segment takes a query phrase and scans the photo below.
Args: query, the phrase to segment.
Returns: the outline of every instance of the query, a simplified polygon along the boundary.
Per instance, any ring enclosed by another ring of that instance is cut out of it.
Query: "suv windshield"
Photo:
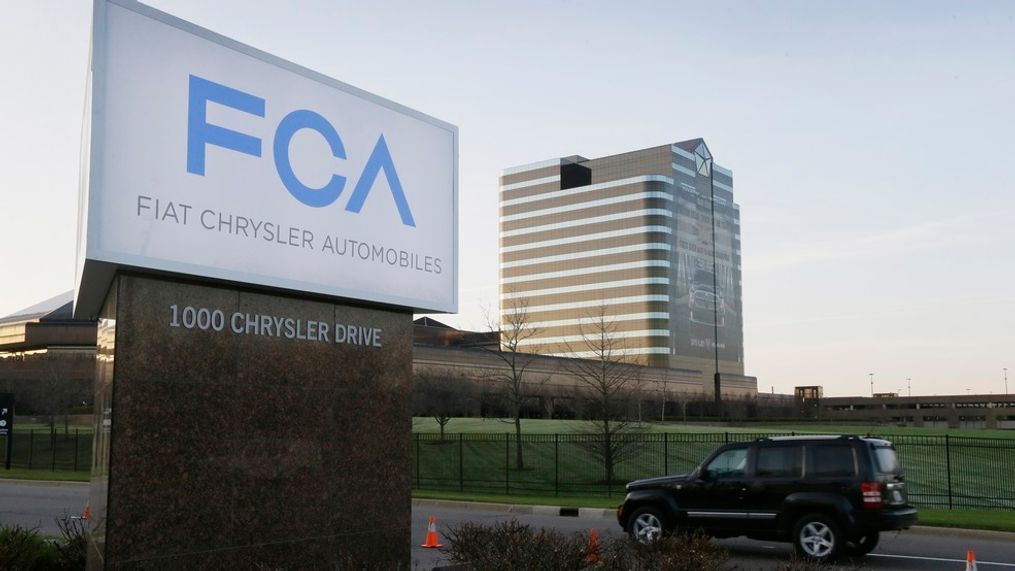
[[[901,469],[899,465],[895,450],[893,448],[885,446],[880,446],[874,448],[878,473],[886,475],[897,475],[901,473]]]

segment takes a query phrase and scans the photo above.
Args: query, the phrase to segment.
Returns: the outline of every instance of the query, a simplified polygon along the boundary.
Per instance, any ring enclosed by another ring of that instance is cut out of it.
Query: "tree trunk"
[[[516,414],[515,419],[516,450],[516,470],[522,470],[524,466],[523,462],[523,458],[521,434],[521,427],[520,416]]]

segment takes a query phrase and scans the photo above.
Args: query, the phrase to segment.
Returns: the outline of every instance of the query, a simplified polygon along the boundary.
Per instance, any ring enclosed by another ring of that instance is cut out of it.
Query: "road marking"
[[[896,558],[901,559],[920,560],[946,562],[966,563],[966,560],[962,559],[938,558],[931,557],[911,556],[897,555],[875,554],[871,553],[867,557]],[[990,565],[1015,568],[1015,564],[1010,563],[994,562],[980,561],[976,561],[977,565]]]

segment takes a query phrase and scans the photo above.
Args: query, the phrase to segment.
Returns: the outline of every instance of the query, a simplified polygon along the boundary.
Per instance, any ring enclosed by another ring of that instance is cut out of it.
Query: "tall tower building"
[[[501,318],[524,309],[527,323],[537,333],[521,342],[523,351],[552,355],[589,357],[582,339],[604,314],[611,327],[616,347],[631,361],[651,366],[695,369],[708,373],[744,374],[739,207],[734,201],[732,171],[715,164],[703,139],[692,140],[594,159],[572,156],[504,169],[500,181],[500,270]]]

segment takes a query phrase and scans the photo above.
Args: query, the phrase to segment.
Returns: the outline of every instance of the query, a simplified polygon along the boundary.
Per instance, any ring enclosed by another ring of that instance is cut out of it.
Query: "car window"
[[[856,475],[856,464],[852,447],[845,445],[821,445],[810,447],[808,451],[808,474],[817,477],[849,477]]]
[[[799,446],[779,446],[775,447],[758,447],[756,454],[755,474],[759,477],[800,477],[802,473],[803,448]]]
[[[882,474],[891,475],[901,474],[901,470],[895,450],[893,448],[885,446],[879,446],[875,448],[875,455],[878,473]]]
[[[740,477],[745,475],[746,470],[747,448],[738,448],[724,451],[713,459],[706,467],[706,472],[710,479],[722,479]]]

